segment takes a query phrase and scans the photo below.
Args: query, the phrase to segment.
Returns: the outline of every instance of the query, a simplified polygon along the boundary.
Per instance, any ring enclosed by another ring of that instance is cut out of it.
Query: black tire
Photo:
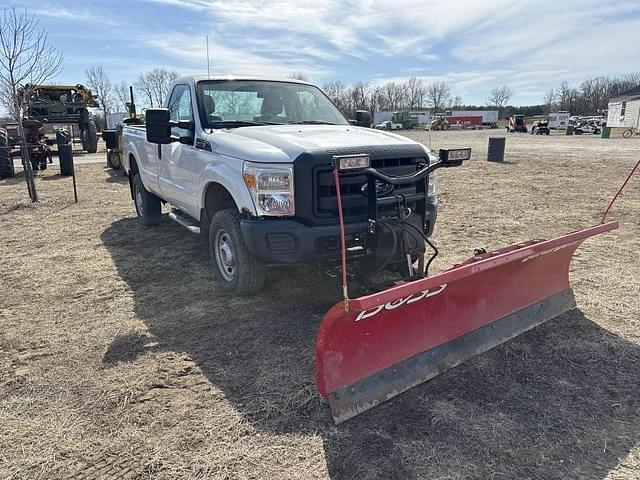
[[[9,178],[15,176],[15,171],[14,166],[13,159],[11,155],[11,149],[9,144],[8,135],[5,129],[0,129],[0,179]]]
[[[115,149],[110,149],[107,153],[107,166],[112,169],[116,170],[120,170],[122,168],[119,151]]]
[[[264,285],[266,274],[266,265],[252,256],[246,246],[240,227],[240,214],[236,209],[232,208],[219,211],[214,215],[210,223],[208,238],[208,245],[209,253],[215,274],[220,286],[225,292],[235,296],[247,296],[257,293]]]
[[[137,215],[145,225],[149,226],[156,225],[160,222],[161,216],[161,200],[154,194],[146,190],[138,173],[134,175],[133,182],[133,190],[134,204]]]
[[[624,133],[622,134],[623,138],[631,138],[632,134],[633,136],[633,131],[630,129],[628,129],[622,132]]]
[[[94,118],[90,117],[83,133],[83,148],[86,152],[91,153],[96,153],[98,140],[96,123]]]

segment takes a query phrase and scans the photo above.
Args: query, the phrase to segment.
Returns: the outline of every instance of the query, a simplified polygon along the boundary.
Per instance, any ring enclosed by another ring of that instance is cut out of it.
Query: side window
[[[177,85],[173,90],[169,102],[170,119],[176,121],[193,121],[193,112],[190,89],[187,85]],[[193,136],[193,132],[188,130],[177,127],[172,127],[172,135],[176,135],[182,137]]]

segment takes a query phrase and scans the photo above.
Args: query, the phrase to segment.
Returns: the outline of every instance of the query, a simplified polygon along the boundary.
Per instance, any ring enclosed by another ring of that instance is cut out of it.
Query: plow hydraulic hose
[[[339,220],[340,238],[341,263],[342,279],[342,286],[344,305],[344,310],[349,312],[349,302],[347,282],[347,272],[346,249],[345,229],[344,222],[341,195],[339,177],[339,172],[336,164],[333,171],[336,188],[336,196]]]
[[[618,191],[613,198],[604,212],[601,223],[605,223],[607,215],[615,202],[633,175],[640,165],[640,160],[639,160],[626,179]]]

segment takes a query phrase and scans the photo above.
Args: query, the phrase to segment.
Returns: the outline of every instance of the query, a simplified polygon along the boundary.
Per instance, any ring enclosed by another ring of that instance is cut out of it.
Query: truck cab
[[[160,221],[163,203],[171,206],[169,217],[201,236],[209,251],[214,271],[223,289],[237,295],[253,294],[262,287],[268,265],[299,263],[334,265],[339,257],[338,236],[337,192],[332,175],[335,159],[352,156],[366,157],[371,166],[390,175],[405,175],[439,160],[425,146],[402,136],[369,128],[371,118],[366,114],[353,126],[320,89],[306,82],[252,77],[185,77],[177,80],[171,88],[162,109],[146,110],[146,125],[123,126],[123,167],[128,176],[136,212],[145,225],[155,225]],[[402,194],[414,222],[427,237],[432,233],[437,213],[435,182],[431,174],[426,195],[418,196],[414,185],[391,185],[380,181],[374,184],[381,211],[397,208],[397,199]],[[367,177],[355,173],[342,181],[340,191],[350,255],[356,257],[362,252],[364,235],[367,230]],[[417,219],[415,211],[426,212]],[[416,211],[416,201],[422,203]]]

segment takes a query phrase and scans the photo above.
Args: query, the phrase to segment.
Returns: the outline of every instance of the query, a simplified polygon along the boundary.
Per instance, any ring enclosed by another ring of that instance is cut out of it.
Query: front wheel
[[[623,132],[623,138],[629,138],[633,135],[633,131],[632,129],[628,129]]]
[[[235,208],[218,211],[213,217],[210,224],[208,239],[209,252],[215,273],[221,287],[226,292],[236,296],[247,296],[257,293],[264,285],[266,274],[266,265],[253,257],[246,247],[240,227],[240,214]]]
[[[158,224],[161,218],[161,200],[155,195],[145,189],[139,174],[136,174],[133,179],[133,193],[135,209],[138,216],[144,224],[149,226]]]

